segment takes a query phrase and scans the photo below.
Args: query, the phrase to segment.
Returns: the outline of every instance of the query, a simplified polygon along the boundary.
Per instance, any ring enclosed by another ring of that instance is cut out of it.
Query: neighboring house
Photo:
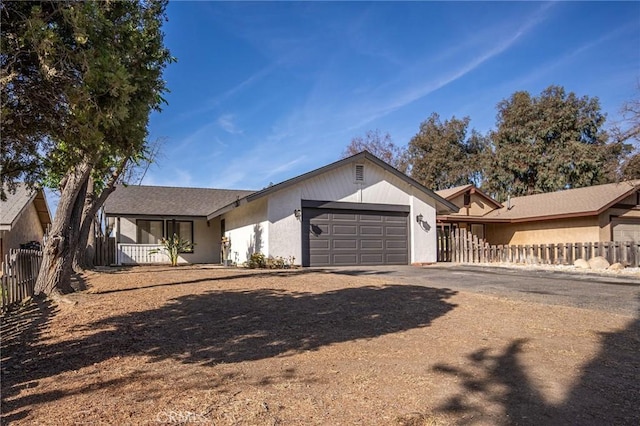
[[[220,262],[219,245],[222,235],[230,239],[230,260],[242,263],[253,253],[260,252],[268,256],[295,257],[295,263],[307,266],[400,264],[436,262],[436,214],[444,215],[458,210],[455,206],[368,152],[363,152],[257,192],[227,191],[229,197],[225,203],[216,196],[221,190],[145,187],[138,187],[139,202],[133,192],[137,187],[119,188],[107,199],[106,214],[117,219],[118,240],[140,243],[153,241],[146,236],[166,234],[173,218],[195,216],[202,224],[199,228],[194,218],[193,237],[196,244],[194,253],[204,252],[197,257],[184,257],[189,262]],[[171,191],[177,198],[183,190],[212,194],[210,201],[204,200],[204,194],[194,204],[183,199],[168,213],[166,203],[151,200],[166,199]],[[198,206],[197,211],[185,214],[194,205]],[[208,241],[203,248],[201,241]]]
[[[7,191],[7,200],[0,202],[0,259],[4,259],[4,255],[9,253],[9,249],[19,249],[20,245],[35,241],[42,244],[44,236],[51,222],[51,216],[44,192],[40,189],[29,190],[24,184],[19,184],[14,194]]]
[[[480,238],[484,238],[484,223],[475,220],[503,206],[501,204],[471,184],[436,191],[437,194],[454,204],[459,208],[458,212],[447,215],[438,215],[438,227],[440,231],[449,234],[453,228],[458,228],[467,229],[472,233]]]
[[[469,229],[473,234],[484,238],[491,244],[510,244],[514,245],[617,241],[640,241],[640,180],[629,181],[512,198],[504,204],[489,210],[475,209],[472,214],[462,217],[456,214],[438,216],[439,227],[447,226]],[[437,192],[456,204],[459,199],[454,199],[456,193],[474,191],[478,198],[478,202],[491,207],[490,197],[472,187],[458,187],[457,192],[452,189],[449,196],[443,191]]]

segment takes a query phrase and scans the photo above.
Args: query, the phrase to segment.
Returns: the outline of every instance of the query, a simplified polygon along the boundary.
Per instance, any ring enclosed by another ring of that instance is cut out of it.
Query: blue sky
[[[149,139],[163,139],[162,155],[148,172],[142,184],[224,188],[259,189],[335,161],[353,137],[374,129],[389,133],[397,145],[405,145],[418,130],[420,123],[435,111],[443,118],[470,116],[472,127],[484,133],[495,125],[496,104],[520,89],[536,94],[553,83],[579,95],[598,96],[610,122],[617,120],[621,104],[635,96],[640,77],[640,2],[501,2],[497,3],[477,2],[186,2],[176,1],[169,3],[165,42],[179,62],[169,66],[164,75],[171,91],[162,112],[152,114]]]

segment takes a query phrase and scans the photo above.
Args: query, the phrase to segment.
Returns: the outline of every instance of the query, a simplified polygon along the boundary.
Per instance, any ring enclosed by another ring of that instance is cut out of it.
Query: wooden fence
[[[0,302],[1,310],[4,312],[12,305],[20,302],[28,297],[33,296],[35,284],[38,276],[42,259],[42,251],[36,250],[11,249],[8,255],[7,253],[2,264],[2,276],[0,277],[1,293]]]
[[[116,242],[114,237],[97,237],[95,241],[95,249],[94,266],[108,266],[113,265],[117,263],[116,254]]]
[[[466,263],[491,263],[495,262],[514,263],[572,265],[576,260],[581,258],[587,260],[597,256],[605,257],[611,264],[619,262],[632,267],[640,267],[640,242],[612,242],[568,243],[521,245],[492,245],[463,229],[457,229],[453,232],[451,257],[453,262]]]

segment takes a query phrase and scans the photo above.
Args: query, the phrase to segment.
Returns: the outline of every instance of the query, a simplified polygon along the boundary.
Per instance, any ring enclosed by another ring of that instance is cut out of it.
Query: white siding
[[[297,263],[301,262],[301,252],[302,232],[301,223],[294,217],[294,209],[301,209],[301,200],[339,201],[346,202],[405,205],[410,207],[409,219],[411,239],[410,254],[411,262],[425,263],[436,261],[436,256],[435,201],[423,193],[392,174],[372,163],[365,162],[365,183],[355,183],[354,170],[354,163],[330,171],[269,195],[267,212],[269,228],[268,235],[268,250],[262,250],[266,254],[286,257],[294,255]],[[428,226],[420,228],[415,219],[418,214],[422,214]]]

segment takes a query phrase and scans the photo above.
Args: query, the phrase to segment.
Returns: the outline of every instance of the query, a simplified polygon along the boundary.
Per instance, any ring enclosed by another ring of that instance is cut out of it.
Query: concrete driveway
[[[438,264],[424,267],[406,266],[393,266],[321,268],[330,273],[352,275],[371,275],[387,280],[391,283],[401,283],[495,295],[520,300],[528,300],[539,303],[594,309],[625,315],[635,316],[640,313],[640,279],[622,276],[610,276],[552,271],[490,267],[469,265],[445,264]]]

